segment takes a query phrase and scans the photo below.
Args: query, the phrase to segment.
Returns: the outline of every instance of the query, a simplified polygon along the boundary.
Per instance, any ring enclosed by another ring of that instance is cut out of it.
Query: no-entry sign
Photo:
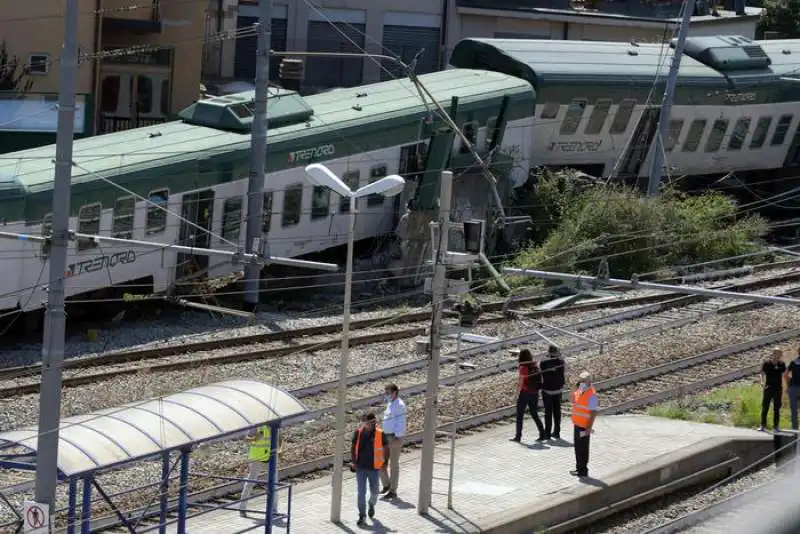
[[[47,534],[49,531],[50,516],[49,511],[49,505],[25,500],[23,509],[24,531],[25,534]]]

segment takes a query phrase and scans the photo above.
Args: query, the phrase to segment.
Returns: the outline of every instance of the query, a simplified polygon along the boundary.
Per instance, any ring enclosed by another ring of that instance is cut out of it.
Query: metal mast
[[[686,0],[683,14],[680,24],[677,39],[662,101],[655,147],[648,184],[648,196],[659,196],[665,151],[664,140],[669,133],[669,125],[676,84],[685,41],[687,36],[696,0]]]
[[[246,253],[260,253],[263,221],[263,193],[268,131],[267,106],[269,82],[272,0],[260,0],[259,10],[257,68],[255,83],[255,106],[251,138],[251,159],[248,189],[246,240]],[[244,306],[249,311],[255,311],[259,302],[262,265],[250,262],[245,265],[245,293]]]
[[[78,18],[78,0],[66,0],[65,21],[65,32],[60,63],[59,109],[58,113],[56,157],[52,210],[52,235],[49,260],[49,282],[42,351],[42,370],[38,435],[35,498],[38,503],[49,505],[50,511],[54,510],[55,492],[58,479],[58,454],[62,377],[65,337],[65,287],[64,274],[66,270],[68,252],[71,181],[78,52],[77,34]]]

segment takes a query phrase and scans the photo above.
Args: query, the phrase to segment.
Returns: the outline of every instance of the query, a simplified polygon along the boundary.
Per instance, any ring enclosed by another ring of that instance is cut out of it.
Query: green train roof
[[[758,41],[760,45],[770,57],[772,70],[777,74],[781,76],[787,76],[800,78],[800,40],[795,39],[789,40],[774,40]]]
[[[450,64],[458,68],[492,69],[528,80],[536,89],[565,84],[652,85],[656,75],[666,78],[673,53],[672,48],[659,44],[586,41],[483,39],[470,38],[460,41],[451,53]],[[678,85],[703,87],[729,86],[729,80],[747,79],[746,83],[776,81],[775,74],[755,57],[761,44],[738,36],[687,38],[686,51],[680,65]],[[726,70],[726,76],[696,59],[718,61],[717,67]]]
[[[408,78],[353,88],[338,89],[304,98],[305,103],[313,112],[306,120],[270,129],[267,170],[296,166],[291,157],[291,152],[330,143],[338,144],[335,157],[372,150],[393,141],[392,135],[401,142],[401,135],[419,131],[420,120],[428,114],[428,109],[421,101],[418,92]],[[73,194],[85,184],[120,175],[137,176],[148,169],[194,162],[201,158],[236,152],[245,155],[250,145],[249,132],[236,132],[195,125],[182,121],[168,123],[76,140],[73,151]],[[470,108],[510,97],[508,119],[530,115],[536,102],[532,86],[523,80],[496,72],[476,70],[447,70],[420,76],[421,81],[440,103],[448,107],[453,96],[459,99],[459,115],[469,112]],[[55,145],[0,155],[0,201],[16,199],[32,193],[50,191],[53,185]],[[250,93],[242,93],[246,100]],[[276,98],[287,96],[281,92]]]

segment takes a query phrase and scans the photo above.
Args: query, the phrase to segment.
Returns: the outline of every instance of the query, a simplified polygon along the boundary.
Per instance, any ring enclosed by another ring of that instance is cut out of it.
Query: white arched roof
[[[277,421],[306,412],[306,408],[291,394],[263,382],[251,380],[234,380],[203,386],[165,397],[61,419],[58,468],[67,477],[106,468],[127,462],[157,455],[165,450],[172,450],[188,445],[212,440],[244,431],[258,425]],[[36,426],[30,426],[18,430],[0,433],[0,447],[22,447],[35,453],[38,443]]]

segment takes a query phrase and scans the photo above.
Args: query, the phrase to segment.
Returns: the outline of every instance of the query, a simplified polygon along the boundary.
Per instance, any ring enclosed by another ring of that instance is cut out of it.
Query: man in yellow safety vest
[[[592,384],[590,374],[585,371],[580,374],[580,382],[571,397],[572,413],[572,420],[574,431],[574,446],[576,462],[576,469],[570,472],[573,476],[588,477],[588,470],[590,438],[598,407],[597,392]]]
[[[263,425],[255,429],[254,433],[246,438],[250,443],[247,480],[244,484],[241,496],[240,509],[240,517],[247,517],[247,503],[253,489],[257,483],[256,480],[263,480],[267,482],[269,461],[271,456],[271,431],[269,425]],[[277,494],[273,500],[273,511],[277,511]]]

